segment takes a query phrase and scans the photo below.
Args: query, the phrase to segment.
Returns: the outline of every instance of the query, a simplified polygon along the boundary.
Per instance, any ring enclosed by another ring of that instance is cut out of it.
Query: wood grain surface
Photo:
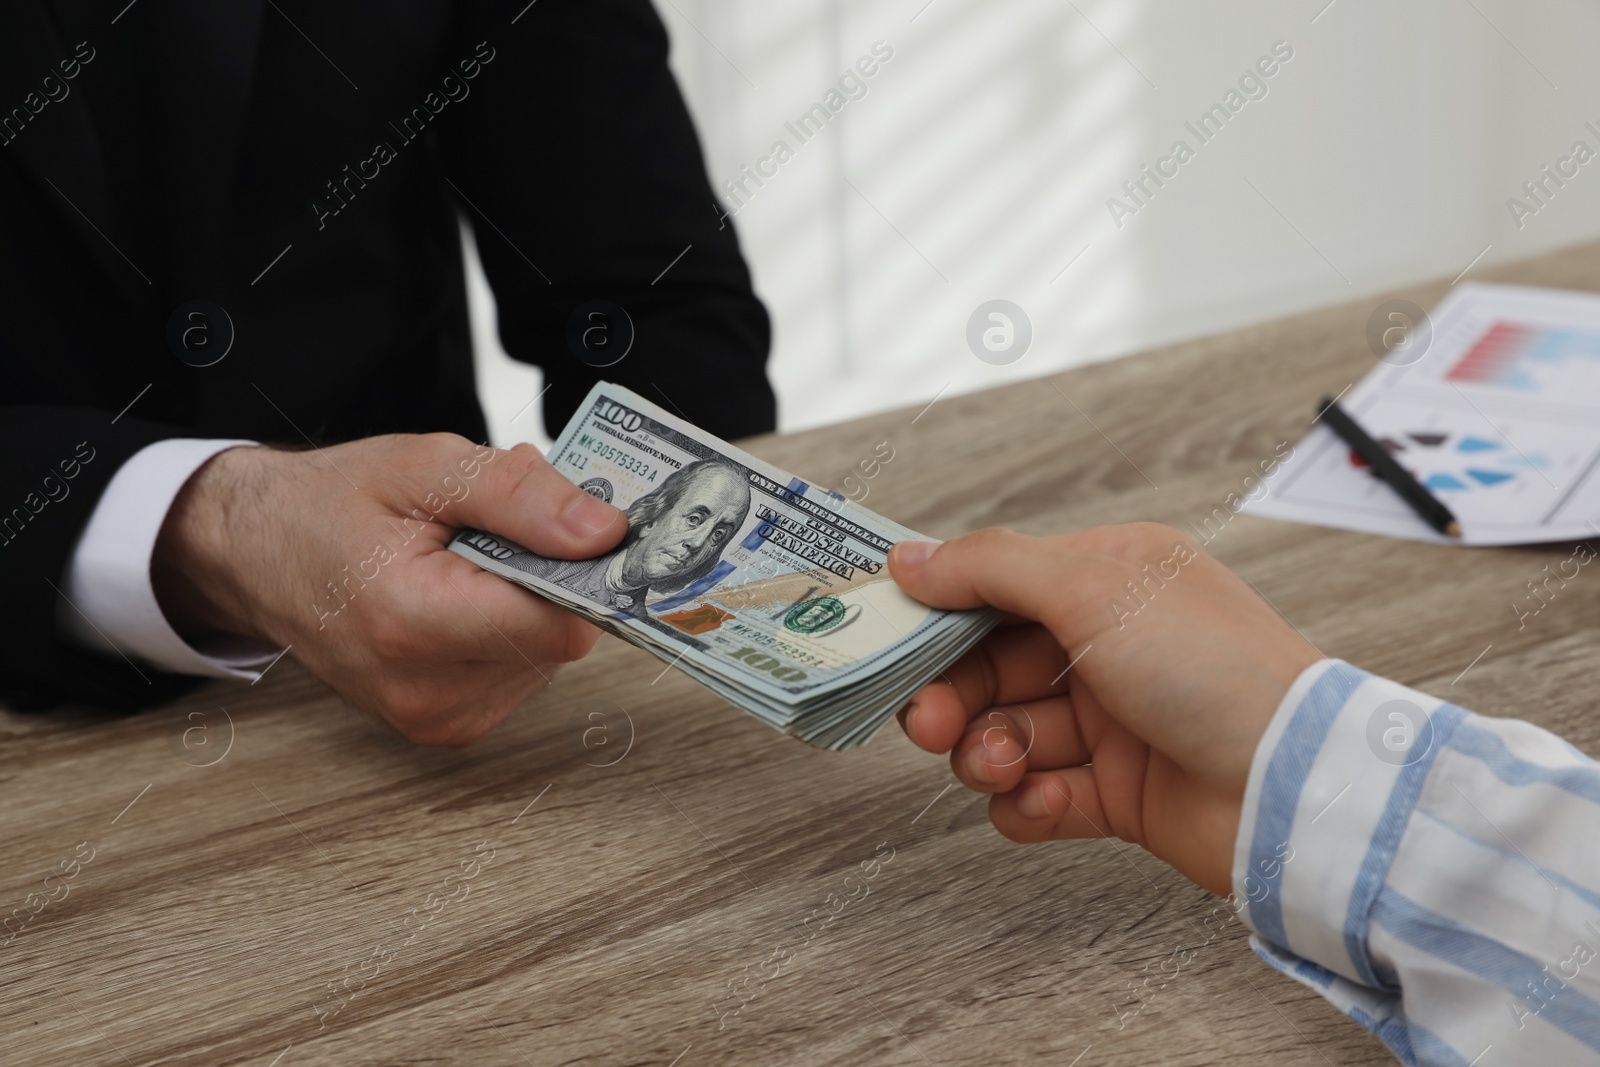
[[[169,708],[115,721],[86,713],[1,714],[0,914],[19,906],[65,860],[78,874],[0,950],[0,1063],[25,1064],[706,1064],[1348,1065],[1392,1062],[1379,1042],[1249,953],[1241,925],[1201,925],[1220,903],[1135,847],[1102,841],[1017,847],[988,827],[984,803],[893,729],[848,755],[811,750],[745,717],[645,654],[608,638],[484,741],[464,752],[417,748],[350,707],[286,658],[255,684],[216,684]],[[758,456],[832,486],[885,439],[896,454],[872,483],[867,505],[938,538],[997,523],[1041,534],[1138,519],[1198,523],[1280,442],[1300,439],[1318,398],[1356,381],[1374,362],[1363,341],[1367,314],[1392,295],[1430,306],[1447,289],[1442,281],[1009,387],[747,444]],[[1600,751],[1593,680],[1600,665],[1600,579],[1580,577],[1521,630],[1510,603],[1573,546],[1462,550],[1239,516],[1210,544],[1323,651],[1488,714],[1521,716]],[[1600,289],[1600,246],[1588,246],[1474,276],[1579,289]]]

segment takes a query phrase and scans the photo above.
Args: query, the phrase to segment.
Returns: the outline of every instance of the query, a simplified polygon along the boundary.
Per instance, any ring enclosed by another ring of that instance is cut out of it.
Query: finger
[[[628,530],[624,512],[577,488],[532,448],[517,447],[508,451],[480,448],[454,435],[427,435],[416,447],[416,466],[397,475],[400,499],[393,502],[403,514],[421,518],[414,509],[422,503],[425,515],[431,515],[452,526],[470,526],[504,536],[542,555],[567,559],[590,558],[616,546]]]
[[[1040,698],[1066,690],[1065,670],[1072,660],[1051,633],[1039,625],[996,630],[943,672],[940,678],[915,694],[901,714],[901,724],[913,742],[928,752],[948,753],[965,731],[970,720],[981,711],[996,704],[1008,704]]]
[[[556,668],[555,664],[542,664],[537,667],[537,673],[526,672],[506,678],[487,692],[472,694],[439,712],[429,723],[430,737],[425,743],[448,747],[464,747],[476,743],[511,715],[535,692],[544,688]]]
[[[592,649],[600,631],[587,621],[541,597],[485,571],[453,553],[437,552],[418,562],[416,584],[401,603],[387,605],[391,616],[377,625],[381,645],[390,644],[389,653],[435,662],[474,661],[505,662],[538,673],[537,663],[577,661]]]
[[[454,596],[470,614],[460,634],[460,641],[489,647],[491,658],[518,661],[540,674],[538,664],[573,662],[589,654],[600,635],[600,629],[579,616],[532,593],[486,572],[477,571],[452,582]],[[490,640],[485,628],[497,639]]]
[[[952,767],[961,782],[977,792],[1004,793],[1016,787],[1029,771],[1058,769],[1088,763],[1092,755],[1084,741],[1072,703],[1067,697],[1062,696],[1024,704],[991,708],[974,719],[952,753]]]
[[[554,665],[544,665],[538,674],[531,670],[518,670],[506,663],[464,662],[419,672],[401,667],[389,673],[372,697],[372,708],[412,743],[434,746],[460,747],[474,743],[503,721],[534,691],[543,687]]]
[[[899,541],[888,556],[892,576],[907,594],[930,606],[948,609],[967,609],[987,605],[1048,624],[1069,645],[1073,635],[1063,632],[1061,622],[1084,613],[1072,610],[1090,604],[1098,607],[1114,594],[1127,573],[1137,573],[1130,563],[1075,547],[1069,538],[1039,539],[994,527],[939,544],[922,541]]]
[[[991,797],[989,811],[991,822],[1002,835],[1015,842],[1030,843],[1054,839],[1077,839],[1111,837],[1110,824],[1106,818],[1093,769],[1089,767],[1074,767],[1053,771],[1029,772],[1014,790]]]

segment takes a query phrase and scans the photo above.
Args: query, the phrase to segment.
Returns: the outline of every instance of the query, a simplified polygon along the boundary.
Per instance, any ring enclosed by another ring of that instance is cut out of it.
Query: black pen
[[[1324,398],[1320,406],[1319,416],[1368,466],[1375,475],[1398,494],[1422,519],[1439,532],[1453,538],[1461,538],[1459,522],[1448,508],[1394,459],[1388,449],[1373,439],[1331,398]]]

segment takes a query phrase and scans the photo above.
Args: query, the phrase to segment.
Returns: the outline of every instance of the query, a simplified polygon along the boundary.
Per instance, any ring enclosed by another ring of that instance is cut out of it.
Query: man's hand
[[[628,528],[622,512],[575,488],[526,443],[506,452],[480,447],[452,434],[378,436],[306,453],[242,447],[219,453],[189,480],[169,511],[152,560],[152,576],[161,608],[181,635],[233,633],[287,645],[308,669],[357,705],[378,713],[410,739],[427,744],[464,745],[479,739],[545,681],[553,663],[581,659],[600,632],[587,622],[477,567],[445,548],[458,527],[473,526],[504,535],[544,555],[575,560],[613,549]]]
[[[889,556],[892,575],[910,596],[941,609],[996,605],[1015,616],[913,698],[899,718],[912,742],[933,753],[950,752],[953,771],[969,788],[991,794],[990,819],[1003,835],[1021,842],[1114,835],[1144,847],[1214,893],[1228,894],[1242,798],[1258,740],[1293,679],[1322,656],[1244,583],[1179,531],[1154,524],[1134,524],[1039,540],[996,528],[937,545],[902,541]]]

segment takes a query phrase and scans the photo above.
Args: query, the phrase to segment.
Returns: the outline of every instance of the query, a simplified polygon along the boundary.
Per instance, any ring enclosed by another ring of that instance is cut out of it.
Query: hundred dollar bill
[[[944,611],[928,608],[902,593],[887,571],[886,556],[894,542],[919,535],[828,489],[808,484],[687,423],[621,386],[597,383],[552,447],[550,463],[583,490],[626,511],[629,530],[618,549],[594,559],[571,561],[548,559],[489,531],[463,530],[449,547],[480,566],[541,594],[680,668],[732,703],[787,733],[826,747],[847,748],[864,742],[916,692],[992,628],[1001,616],[997,611]]]

